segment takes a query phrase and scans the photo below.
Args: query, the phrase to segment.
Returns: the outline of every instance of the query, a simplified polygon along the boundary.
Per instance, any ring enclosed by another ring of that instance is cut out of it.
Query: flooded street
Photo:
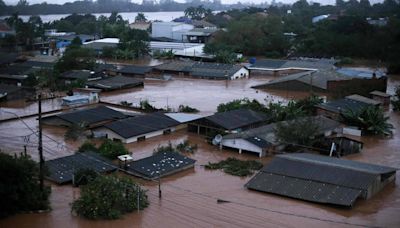
[[[181,130],[168,135],[160,136],[127,145],[135,160],[149,156],[158,145],[165,145],[170,141],[174,144],[186,139],[198,145],[198,150],[189,156],[197,161],[195,168],[161,179],[162,199],[159,198],[157,183],[136,179],[147,189],[150,205],[143,211],[130,213],[115,221],[91,221],[71,215],[70,203],[79,197],[79,190],[68,185],[62,186],[52,185],[51,203],[52,211],[40,214],[21,214],[0,220],[0,227],[36,228],[49,227],[86,227],[208,227],[400,227],[400,190],[399,186],[400,172],[397,173],[397,183],[389,186],[369,200],[358,200],[352,209],[331,207],[248,190],[243,186],[251,177],[242,178],[229,175],[219,170],[205,170],[203,166],[209,162],[216,162],[231,157],[258,160],[267,164],[273,157],[259,158],[254,154],[240,154],[233,150],[221,150],[205,142],[203,137]],[[126,100],[135,104],[145,99],[158,108],[169,107],[176,109],[180,104],[189,105],[200,110],[205,114],[214,113],[218,104],[245,97],[257,99],[261,102],[280,101],[307,96],[307,93],[280,92],[272,93],[250,89],[251,86],[263,83],[271,79],[258,77],[247,80],[243,79],[234,81],[217,81],[186,79],[176,79],[169,81],[146,80],[144,88],[138,88],[102,94],[101,100],[114,103]],[[395,127],[393,138],[361,137],[365,147],[362,152],[345,158],[400,168],[400,114],[390,112],[390,121]],[[35,132],[37,128],[36,119],[33,117],[24,119],[25,124],[18,120],[0,123],[0,140],[2,152],[12,153],[23,151],[23,145],[27,145],[28,153],[37,161],[37,138],[30,128]],[[46,160],[72,154],[79,146],[80,142],[64,142],[65,129],[45,126],[44,131],[44,155]],[[37,106],[34,102],[25,108],[7,102],[6,110],[21,114],[34,113]],[[388,92],[393,94],[395,86],[400,84],[399,76],[389,79]],[[59,108],[57,101],[45,101],[45,111]],[[218,203],[218,199],[229,202]]]

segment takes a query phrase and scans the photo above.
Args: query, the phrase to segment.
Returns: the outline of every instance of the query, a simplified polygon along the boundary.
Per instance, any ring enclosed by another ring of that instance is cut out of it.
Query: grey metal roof
[[[101,173],[114,171],[118,168],[110,161],[93,152],[86,152],[84,153],[76,153],[76,154],[51,160],[45,162],[45,165],[48,167],[49,175],[45,177],[50,180],[59,184],[63,184],[72,181],[72,177],[75,172],[80,169],[92,169],[97,172]]]
[[[156,131],[176,126],[180,124],[180,123],[176,121],[161,113],[151,113],[153,114],[148,114],[140,116],[133,117],[117,121],[107,124],[104,126],[122,137],[126,139],[137,136]]]
[[[391,95],[384,92],[375,90],[375,91],[370,92],[371,95],[374,95],[384,97],[391,97]]]
[[[192,167],[196,161],[192,159],[175,152],[161,152],[149,157],[135,161],[129,164],[128,165],[127,171],[138,175],[143,177],[147,179],[153,179],[161,177],[175,173],[184,169]]]
[[[305,153],[293,153],[295,154],[279,155],[277,156],[282,157],[287,159],[300,160],[314,163],[330,165],[332,166],[361,171],[366,173],[377,174],[382,174],[394,172],[398,169],[395,168],[373,164],[368,163],[349,160],[341,159],[337,158],[311,154]]]
[[[346,206],[352,206],[355,200],[362,194],[366,192],[371,185],[375,182],[379,175],[387,174],[394,175],[396,169],[382,166],[324,156],[304,153],[296,153],[292,154],[278,155],[245,185],[250,189],[277,194],[299,199],[321,203],[325,203]]]
[[[358,111],[370,105],[359,101],[354,100],[344,98],[346,99],[341,99],[328,102],[317,105],[316,107],[327,110],[332,112],[339,113],[340,113],[345,110]]]
[[[104,90],[114,90],[118,89],[129,88],[143,85],[143,81],[135,78],[122,76],[118,75],[119,76],[115,76],[101,79],[87,82],[86,85],[93,88],[96,88]]]
[[[309,85],[311,85],[320,89],[326,90],[327,88],[328,81],[343,80],[348,80],[352,78],[345,76],[339,74],[334,71],[304,71],[306,72],[302,72],[285,76],[272,80],[269,82],[261,85],[253,86],[256,87],[268,87],[268,86],[277,84],[284,83],[291,81],[298,81],[303,83],[308,86]]]
[[[46,69],[50,69],[54,67],[55,63],[53,62],[49,62],[33,61],[29,60],[25,62],[24,62],[18,65],[22,66],[38,68]]]
[[[21,90],[22,88],[15,85],[4,84],[0,83],[0,94],[4,94],[6,93],[8,94]]]
[[[60,78],[69,79],[78,79],[85,80],[91,77],[91,71],[87,70],[73,70],[65,72],[60,75]]]
[[[186,72],[190,72],[190,70],[194,62],[184,61],[173,61],[171,62],[162,64],[154,67],[154,69],[168,71],[175,71]]]
[[[151,71],[152,67],[146,66],[141,66],[129,65],[125,65],[121,67],[122,68],[116,70],[116,72],[121,73],[132,74],[136,74],[143,75]]]
[[[14,53],[10,53],[0,52],[0,65],[5,64],[13,63],[14,62],[18,59],[19,55],[20,54]]]
[[[64,113],[56,115],[57,117],[69,122],[75,124],[85,123],[89,125],[96,123],[105,121],[110,120],[116,120],[126,118],[126,116],[120,112],[105,106],[98,106],[98,107],[87,109],[79,110],[71,111],[73,112]],[[47,117],[44,118],[46,118],[53,117],[51,116]]]
[[[204,77],[223,78],[229,78],[243,67],[239,65],[228,64],[214,63],[198,62],[194,64],[193,64],[191,68],[191,75],[194,76]]]
[[[30,71],[32,67],[28,66],[24,66],[20,64],[15,64],[2,68],[0,68],[0,74],[17,75],[21,75],[26,74]]]
[[[362,194],[362,190],[349,188],[325,183],[316,182],[311,180],[307,180],[264,172],[260,172],[246,184],[247,188],[258,191],[276,194],[298,199],[314,202],[344,206],[352,206],[357,198]]]
[[[260,137],[256,136],[251,137],[245,138],[245,140],[261,148],[266,148],[272,145],[271,143],[265,140]]]
[[[262,122],[266,121],[269,119],[265,114],[253,111],[254,110],[244,109],[237,109],[239,110],[234,110],[225,112],[217,113],[211,116],[205,117],[208,120],[219,126],[223,127],[224,129],[231,130],[237,129]]]
[[[344,98],[357,101],[368,104],[373,105],[377,105],[381,104],[381,102],[367,97],[362,96],[357,94],[355,94],[347,96]]]
[[[286,60],[282,60],[266,59],[259,59],[261,60],[256,60],[256,62],[255,63],[251,65],[251,67],[256,68],[260,68],[275,69],[280,68],[287,62]]]

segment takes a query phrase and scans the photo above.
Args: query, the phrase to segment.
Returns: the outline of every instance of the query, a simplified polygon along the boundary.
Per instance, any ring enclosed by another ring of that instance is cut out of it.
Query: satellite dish
[[[214,145],[216,145],[220,144],[221,140],[222,142],[222,135],[218,134],[219,135],[216,135],[212,141],[213,146]]]

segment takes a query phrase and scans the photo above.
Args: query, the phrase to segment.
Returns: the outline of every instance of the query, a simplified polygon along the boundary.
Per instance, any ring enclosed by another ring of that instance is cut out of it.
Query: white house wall
[[[157,131],[144,134],[129,138],[126,139],[119,135],[109,129],[102,127],[104,128],[100,128],[94,132],[101,132],[107,134],[107,138],[112,139],[117,139],[124,143],[129,143],[136,142],[138,138],[145,136],[146,139],[157,136],[162,135],[163,135],[165,130],[171,130],[171,132],[177,131],[176,130],[176,128],[174,127],[164,129]]]
[[[241,69],[234,74],[233,75],[231,78],[233,81],[233,79],[244,78],[248,78],[249,74],[249,70],[245,69],[247,68],[242,67]]]
[[[223,139],[221,143],[223,146],[231,148],[238,149],[239,151],[240,154],[242,150],[258,153],[260,157],[264,155],[261,148],[243,139]]]

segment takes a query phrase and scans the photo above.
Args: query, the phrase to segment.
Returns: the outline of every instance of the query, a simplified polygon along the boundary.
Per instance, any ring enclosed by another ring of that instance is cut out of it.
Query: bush
[[[113,141],[109,139],[106,139],[101,145],[98,150],[101,155],[107,158],[112,159],[116,159],[117,157],[117,156],[126,154],[130,153],[128,151],[121,142],[117,141]]]
[[[64,136],[65,139],[70,140],[76,141],[84,136],[85,128],[85,124],[83,123],[79,124],[73,124],[69,126],[67,131],[66,132]]]
[[[193,153],[198,149],[197,144],[195,144],[191,145],[188,140],[184,140],[183,142],[178,144],[177,146],[176,144],[176,150],[181,153]]]
[[[179,110],[179,112],[190,113],[198,113],[199,111],[198,109],[190,107],[191,106],[184,105],[180,105],[179,108],[178,112]]]
[[[206,165],[205,166],[206,169],[221,169],[226,173],[236,176],[247,176],[253,174],[253,171],[261,169],[263,166],[263,164],[257,161],[244,161],[234,158],[231,157],[227,159],[216,163],[210,163],[210,162]]]
[[[84,152],[89,151],[94,152],[98,152],[98,148],[96,148],[95,144],[92,143],[88,141],[86,141],[79,147],[78,152]]]
[[[148,100],[143,100],[141,101],[140,102],[140,108],[148,112],[155,111],[158,109],[156,108],[150,104]]]
[[[82,185],[86,185],[91,181],[92,181],[98,177],[98,173],[96,172],[92,169],[80,169],[74,173],[74,186],[76,187]]]
[[[149,205],[145,191],[140,188],[136,182],[135,184],[132,180],[125,177],[107,176],[99,176],[85,186],[81,186],[81,197],[72,203],[72,211],[78,215],[90,219],[115,219],[120,218],[123,214],[131,212],[138,208],[142,210]],[[139,206],[137,203],[138,194],[140,199]]]
[[[51,192],[51,187],[45,187],[43,192],[40,191],[39,180],[39,168],[37,163],[27,156],[12,157],[12,156],[0,153],[0,201],[1,205],[0,210],[0,217],[8,216],[19,212],[41,210],[46,210],[50,208],[49,200],[49,196]]]
[[[153,154],[155,154],[167,152],[177,152],[176,150],[170,141],[169,141],[167,146],[162,146],[158,145],[156,149],[153,150]]]

